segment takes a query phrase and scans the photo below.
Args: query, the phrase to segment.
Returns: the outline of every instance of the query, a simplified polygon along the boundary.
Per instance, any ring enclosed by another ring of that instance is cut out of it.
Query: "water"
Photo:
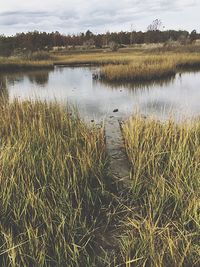
[[[150,115],[162,120],[173,116],[177,119],[195,117],[200,115],[200,72],[193,72],[178,74],[174,77],[170,79],[152,83],[134,84],[110,84],[99,81],[93,81],[92,74],[97,70],[96,68],[82,67],[71,68],[67,67],[55,67],[54,71],[34,71],[30,72],[1,74],[0,78],[0,82],[4,84],[4,89],[10,102],[15,98],[22,100],[31,99],[39,99],[51,101],[56,99],[58,102],[71,104],[78,107],[81,116],[88,119],[101,119],[107,116],[117,115],[123,118],[130,116],[136,110],[147,116]],[[118,109],[119,113],[113,113],[113,109]]]

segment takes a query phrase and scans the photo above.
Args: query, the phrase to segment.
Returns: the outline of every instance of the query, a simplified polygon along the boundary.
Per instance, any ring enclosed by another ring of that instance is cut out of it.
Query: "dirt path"
[[[112,203],[108,203],[108,210],[110,210],[112,214],[112,222],[110,221],[106,228],[101,232],[99,240],[98,239],[99,248],[96,253],[100,259],[104,259],[107,257],[108,262],[103,263],[101,260],[101,264],[97,267],[113,267],[117,266],[118,257],[120,257],[120,252],[119,248],[120,246],[118,237],[120,232],[120,222],[125,214],[121,209],[123,202],[123,197],[129,193],[130,183],[130,166],[126,154],[120,124],[120,117],[116,116],[111,116],[106,118],[105,123],[105,130],[106,146],[107,154],[109,158],[109,172],[107,177],[111,179],[112,193]],[[120,199],[120,203],[118,202]]]
[[[106,144],[107,152],[110,162],[110,173],[116,182],[118,187],[122,189],[123,187],[127,187],[129,183],[130,177],[130,166],[126,155],[120,124],[120,118],[116,116],[111,116],[106,119],[105,124],[105,130]]]

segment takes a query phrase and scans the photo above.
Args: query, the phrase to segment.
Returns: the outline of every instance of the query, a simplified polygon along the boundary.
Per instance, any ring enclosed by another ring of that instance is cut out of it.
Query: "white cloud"
[[[88,28],[94,31],[117,30],[129,30],[132,23],[137,30],[145,30],[148,24],[155,18],[160,18],[168,29],[174,27],[179,28],[181,27],[189,30],[200,27],[197,23],[199,17],[200,5],[197,0],[145,0],[141,1],[137,0],[125,0],[121,1],[111,0],[87,0],[89,1],[81,0],[36,0],[32,1],[18,0],[9,0],[0,2],[0,32],[9,34],[22,31],[35,30],[53,31],[58,30],[63,33],[68,33],[84,31],[88,29]],[[186,20],[184,17],[191,18]]]

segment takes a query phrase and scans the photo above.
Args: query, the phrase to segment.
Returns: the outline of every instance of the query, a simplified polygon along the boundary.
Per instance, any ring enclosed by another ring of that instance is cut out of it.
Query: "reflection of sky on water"
[[[7,87],[9,92],[9,96],[11,100],[15,97],[19,97],[21,100],[33,98],[52,100],[56,100],[63,103],[68,102],[78,106],[81,115],[91,118],[95,117],[100,118],[108,114],[112,115],[115,108],[119,109],[119,116],[126,117],[131,114],[135,109],[146,115],[154,115],[161,119],[164,119],[172,115],[176,116],[176,118],[200,115],[200,72],[177,74],[175,78],[160,82],[156,82],[151,84],[129,85],[115,85],[92,80],[92,73],[96,69],[84,68],[60,68],[56,67],[54,71],[42,71],[11,74],[7,75]]]

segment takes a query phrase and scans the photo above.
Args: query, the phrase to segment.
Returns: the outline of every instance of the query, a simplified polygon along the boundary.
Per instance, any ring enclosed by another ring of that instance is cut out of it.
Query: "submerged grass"
[[[121,238],[121,251],[123,260],[126,266],[150,266],[154,267],[183,266],[200,266],[200,194],[199,190],[200,186],[200,122],[198,121],[193,124],[184,123],[179,126],[172,121],[161,123],[150,119],[146,120],[138,116],[136,116],[123,125],[122,128],[128,157],[132,167],[131,176],[131,181],[132,185],[128,197],[129,207],[129,213],[126,219],[124,217],[122,226],[124,233]]]
[[[81,121],[77,115],[55,103],[27,102],[21,103],[15,101],[11,103],[0,103],[0,167],[1,171],[0,176],[0,266],[4,267],[11,266],[15,267],[68,266],[97,266],[97,257],[93,258],[95,246],[102,224],[105,228],[105,211],[102,199],[104,187],[103,180],[106,176],[105,169],[106,162],[103,130],[87,126]]]

